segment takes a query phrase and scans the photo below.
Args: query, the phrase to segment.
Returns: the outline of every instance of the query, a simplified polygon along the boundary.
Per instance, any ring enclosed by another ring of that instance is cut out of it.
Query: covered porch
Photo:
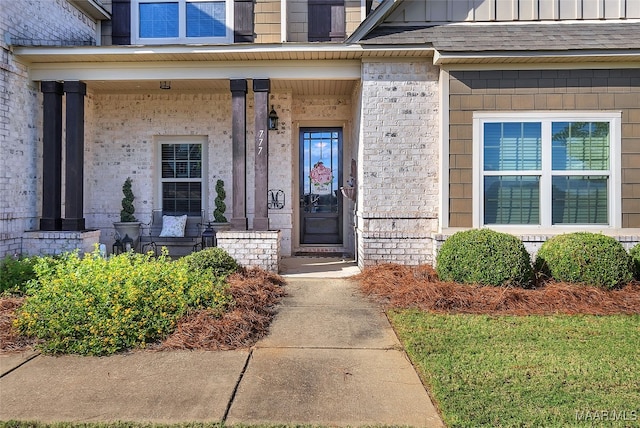
[[[136,218],[146,227],[155,209],[165,209],[168,202],[187,203],[192,211],[201,213],[203,223],[213,220],[216,180],[223,180],[226,188],[226,215],[232,227],[218,236],[218,243],[245,265],[267,264],[270,270],[278,270],[267,252],[277,251],[276,260],[302,252],[331,252],[355,254],[354,200],[343,197],[339,191],[356,172],[351,169],[359,144],[359,122],[360,54],[346,46],[309,49],[230,48],[178,47],[146,47],[18,48],[20,57],[31,64],[31,78],[40,84],[43,98],[42,117],[43,152],[40,229],[29,232],[29,253],[57,253],[70,246],[70,237],[83,252],[98,242],[110,249],[114,241],[113,223],[119,221],[122,182],[131,176]],[[333,243],[306,244],[301,238],[301,222],[305,191],[300,149],[301,129],[340,129],[342,143],[332,191],[340,208],[340,240]],[[167,176],[163,170],[168,162],[179,163],[180,159],[165,159],[167,148],[198,145],[201,158],[197,162],[185,161],[190,167],[188,174]],[[273,110],[279,116],[277,129],[268,130],[268,113]],[[167,191],[167,183],[178,187],[191,182],[191,192]],[[277,245],[270,243],[275,233]],[[77,88],[72,94],[66,86]]]

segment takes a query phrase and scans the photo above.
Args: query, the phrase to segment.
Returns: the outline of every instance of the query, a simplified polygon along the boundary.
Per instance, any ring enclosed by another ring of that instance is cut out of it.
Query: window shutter
[[[238,43],[243,42],[254,42],[254,4],[253,0],[234,0],[234,42]]]
[[[341,1],[340,4],[331,4],[331,29],[329,35],[331,41],[342,41],[346,38],[345,23],[345,12],[344,1]]]
[[[127,45],[131,44],[131,7],[130,0],[112,0],[112,45]]]
[[[308,39],[310,42],[315,41],[342,41],[346,38],[345,25],[345,13],[344,0],[309,0],[308,5]]]

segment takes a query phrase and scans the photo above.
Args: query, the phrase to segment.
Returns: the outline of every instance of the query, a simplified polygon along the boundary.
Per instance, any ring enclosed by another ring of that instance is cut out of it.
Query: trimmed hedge
[[[513,235],[498,232],[488,229],[459,231],[447,239],[443,244],[436,257],[436,270],[440,279],[446,281],[453,281],[461,283],[474,283],[486,285],[501,286],[513,285],[526,287],[530,285],[533,275],[530,256],[521,241]]]
[[[183,259],[191,269],[203,270],[211,269],[215,276],[221,276],[225,277],[239,270],[239,267],[236,261],[224,250],[218,247],[213,247],[211,248],[206,248],[200,251],[194,252],[184,257]]]
[[[631,258],[620,242],[613,238],[600,234],[585,232],[576,232],[556,236],[544,242],[537,254],[535,268],[544,275],[559,281],[594,285],[605,288],[611,288],[628,283],[633,277],[633,267]]]
[[[634,271],[634,275],[635,279],[640,280],[640,244],[636,244],[630,251],[630,257],[631,255]]]

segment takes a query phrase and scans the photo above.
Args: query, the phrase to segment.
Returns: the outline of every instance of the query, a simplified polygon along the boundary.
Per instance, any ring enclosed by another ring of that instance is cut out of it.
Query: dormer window
[[[233,39],[233,0],[132,0],[132,12],[131,16],[132,28],[131,40],[132,44],[168,44],[201,43],[230,43]]]

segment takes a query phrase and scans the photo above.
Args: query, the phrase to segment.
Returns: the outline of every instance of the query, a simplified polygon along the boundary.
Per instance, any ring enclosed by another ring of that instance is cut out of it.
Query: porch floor
[[[335,278],[345,278],[361,273],[354,259],[338,257],[310,256],[297,256],[295,257],[283,257],[280,262],[280,274],[286,277]]]

